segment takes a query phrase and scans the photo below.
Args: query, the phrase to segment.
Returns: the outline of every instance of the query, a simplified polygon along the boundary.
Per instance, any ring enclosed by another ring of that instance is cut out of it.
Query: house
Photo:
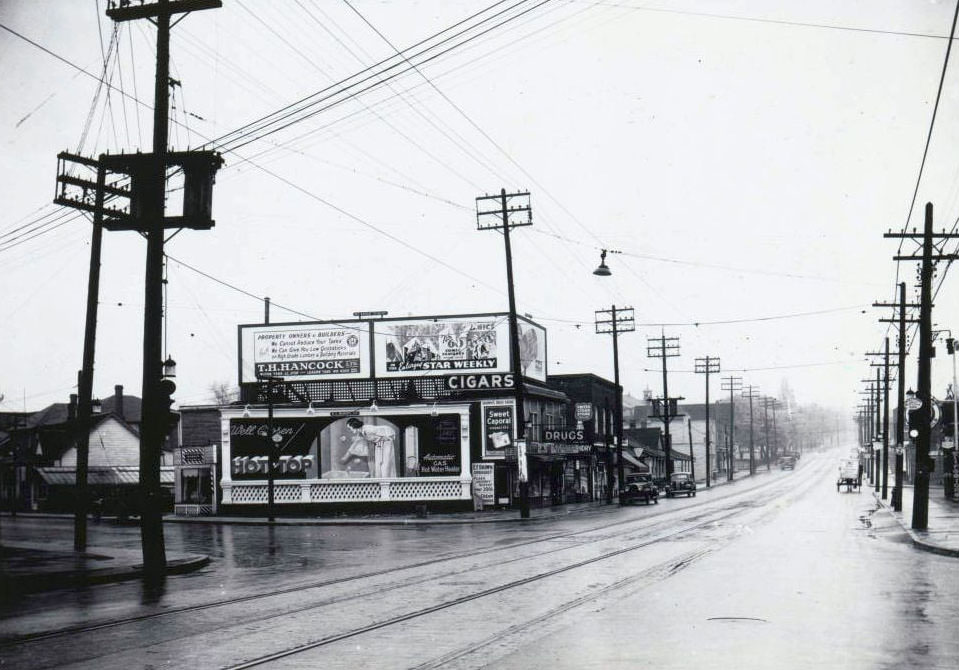
[[[0,458],[0,499],[6,509],[25,510],[68,511],[72,510],[75,493],[77,458],[77,396],[71,393],[69,403],[53,403],[38,412],[24,413],[17,425],[9,427]],[[123,394],[123,387],[117,384],[114,395],[101,401],[99,410],[92,415],[89,430],[88,483],[92,499],[116,500],[134,494],[139,480],[139,429],[141,418],[141,400],[137,397]],[[178,439],[174,429],[167,440],[161,459],[161,481],[165,487],[173,488],[172,453]]]

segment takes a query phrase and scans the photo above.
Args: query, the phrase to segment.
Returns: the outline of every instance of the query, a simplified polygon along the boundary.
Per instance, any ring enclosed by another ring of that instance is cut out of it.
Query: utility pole
[[[905,282],[899,282],[899,303],[873,303],[877,307],[887,307],[898,308],[898,317],[878,319],[881,322],[896,323],[898,327],[898,361],[895,365],[897,369],[897,408],[896,421],[897,431],[895,451],[895,476],[891,502],[894,510],[901,511],[902,507],[902,494],[905,439],[906,409],[905,384],[906,336],[906,323],[918,323],[917,319],[906,319],[906,308],[918,308],[919,304],[907,304],[905,296],[906,287]]]
[[[612,334],[614,367],[614,381],[616,388],[616,415],[617,469],[619,497],[620,505],[624,504],[622,493],[624,482],[623,437],[623,390],[620,384],[618,349],[618,334],[625,332],[631,332],[635,331],[634,310],[630,307],[617,309],[613,304],[609,310],[595,310],[595,328],[597,334]]]
[[[652,358],[662,358],[663,399],[653,399],[653,416],[662,420],[664,425],[664,437],[666,473],[666,479],[669,480],[673,472],[673,467],[670,428],[670,421],[677,416],[677,401],[684,399],[680,397],[670,398],[668,391],[667,358],[680,356],[678,337],[667,338],[663,332],[659,338],[648,338],[647,347],[647,357]]]
[[[929,455],[932,410],[931,377],[931,359],[934,355],[932,336],[932,286],[934,261],[959,260],[959,255],[943,253],[941,247],[934,244],[934,240],[946,241],[959,238],[959,233],[933,233],[933,203],[927,203],[921,245],[918,241],[915,230],[911,233],[888,233],[883,236],[889,238],[910,239],[919,246],[919,255],[896,255],[893,260],[920,260],[920,297],[919,354],[916,399],[922,403],[920,407],[912,412],[915,421],[910,420],[910,424],[917,430],[915,457],[916,458],[912,523],[912,528],[916,530],[926,530],[928,525],[928,506],[930,473],[933,465]]]
[[[116,230],[133,229],[145,234],[147,241],[144,301],[143,366],[139,482],[141,494],[141,528],[144,574],[148,580],[157,580],[165,573],[166,561],[162,521],[160,474],[161,450],[168,424],[162,387],[163,267],[166,228],[207,228],[213,226],[207,211],[212,193],[212,177],[221,160],[210,152],[190,152],[172,161],[168,152],[169,62],[171,15],[221,7],[221,0],[159,0],[133,6],[128,3],[110,3],[106,13],[115,23],[148,18],[157,26],[157,38],[153,140],[152,153],[123,157],[115,165],[128,172],[131,178],[130,224],[115,226]],[[183,167],[185,176],[184,215],[169,223],[165,216],[166,172],[171,163]],[[192,223],[186,219],[192,214],[199,214],[202,221]]]
[[[498,196],[488,195],[476,198],[478,230],[503,230],[506,261],[509,308],[510,355],[515,387],[517,423],[516,453],[517,457],[517,475],[520,492],[520,510],[521,518],[530,518],[528,473],[528,459],[526,447],[526,421],[524,403],[524,387],[520,355],[518,326],[514,288],[510,231],[514,227],[532,225],[530,195],[528,191],[509,194],[502,188]],[[499,209],[482,210],[483,205],[499,203]]]
[[[733,481],[735,461],[734,450],[735,446],[734,419],[735,414],[734,409],[734,392],[742,390],[742,377],[730,376],[722,379],[721,388],[730,392],[730,425],[728,449],[728,472],[727,477],[728,481]]]
[[[82,364],[78,379],[78,400],[76,422],[76,440],[77,458],[75,487],[74,536],[74,550],[80,552],[85,551],[87,544],[87,515],[89,508],[88,475],[89,453],[89,434],[91,426],[92,404],[92,391],[95,357],[96,331],[98,312],[104,205],[106,186],[106,173],[100,161],[62,152],[58,156],[58,188],[54,203],[92,213],[93,218]],[[95,181],[78,177],[74,170],[96,171]],[[92,205],[89,198],[91,189],[94,195]]]
[[[709,374],[720,373],[720,358],[716,357],[705,356],[695,359],[695,371],[696,373],[705,375],[705,415],[706,419],[705,434],[705,448],[706,488],[710,487],[711,470],[710,451],[710,423]]]
[[[777,421],[776,410],[780,407],[780,402],[777,398],[773,398],[771,406],[773,410],[773,437],[774,447],[773,454],[778,457],[779,451]]]
[[[769,431],[769,425],[768,412],[772,399],[764,396],[761,399],[764,412],[764,455],[767,472],[770,470],[770,454]]]
[[[889,430],[890,390],[889,385],[890,379],[889,368],[898,365],[890,362],[889,338],[885,337],[885,352],[868,352],[867,356],[883,356],[883,363],[874,363],[870,365],[883,368],[882,397],[882,426],[880,430],[883,442],[882,455],[881,496],[884,501],[887,497],[888,490],[889,456]],[[895,489],[893,495],[893,503],[895,503]]]
[[[750,475],[755,475],[754,444],[753,404],[753,399],[759,397],[758,386],[752,385],[747,385],[743,391],[742,396],[749,399],[750,421]]]

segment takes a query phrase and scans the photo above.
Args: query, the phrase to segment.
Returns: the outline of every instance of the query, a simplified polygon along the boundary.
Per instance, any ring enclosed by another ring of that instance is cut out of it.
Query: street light
[[[612,273],[608,266],[606,265],[605,260],[607,253],[608,253],[606,249],[601,249],[601,262],[599,266],[593,271],[593,274],[599,276],[610,276]]]

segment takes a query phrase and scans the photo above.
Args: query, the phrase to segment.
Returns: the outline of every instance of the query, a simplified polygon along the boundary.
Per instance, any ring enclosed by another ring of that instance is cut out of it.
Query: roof
[[[54,403],[30,415],[26,421],[26,428],[33,428],[65,423],[69,420],[69,403]],[[123,398],[124,420],[129,423],[140,423],[142,402],[139,397],[124,394]],[[100,415],[108,415],[114,413],[116,409],[116,396],[112,395],[101,400],[102,411]]]
[[[87,482],[91,485],[137,485],[139,481],[139,466],[113,466],[109,467],[89,468]],[[53,486],[73,486],[76,482],[76,469],[71,467],[38,467],[37,471],[46,483]],[[174,466],[160,466],[160,483],[170,485],[174,484]]]

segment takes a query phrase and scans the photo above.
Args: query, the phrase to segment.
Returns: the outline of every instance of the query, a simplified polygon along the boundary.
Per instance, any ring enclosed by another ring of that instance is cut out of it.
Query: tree
[[[210,384],[208,388],[214,400],[217,405],[229,405],[239,397],[239,389],[226,382],[215,382]]]

